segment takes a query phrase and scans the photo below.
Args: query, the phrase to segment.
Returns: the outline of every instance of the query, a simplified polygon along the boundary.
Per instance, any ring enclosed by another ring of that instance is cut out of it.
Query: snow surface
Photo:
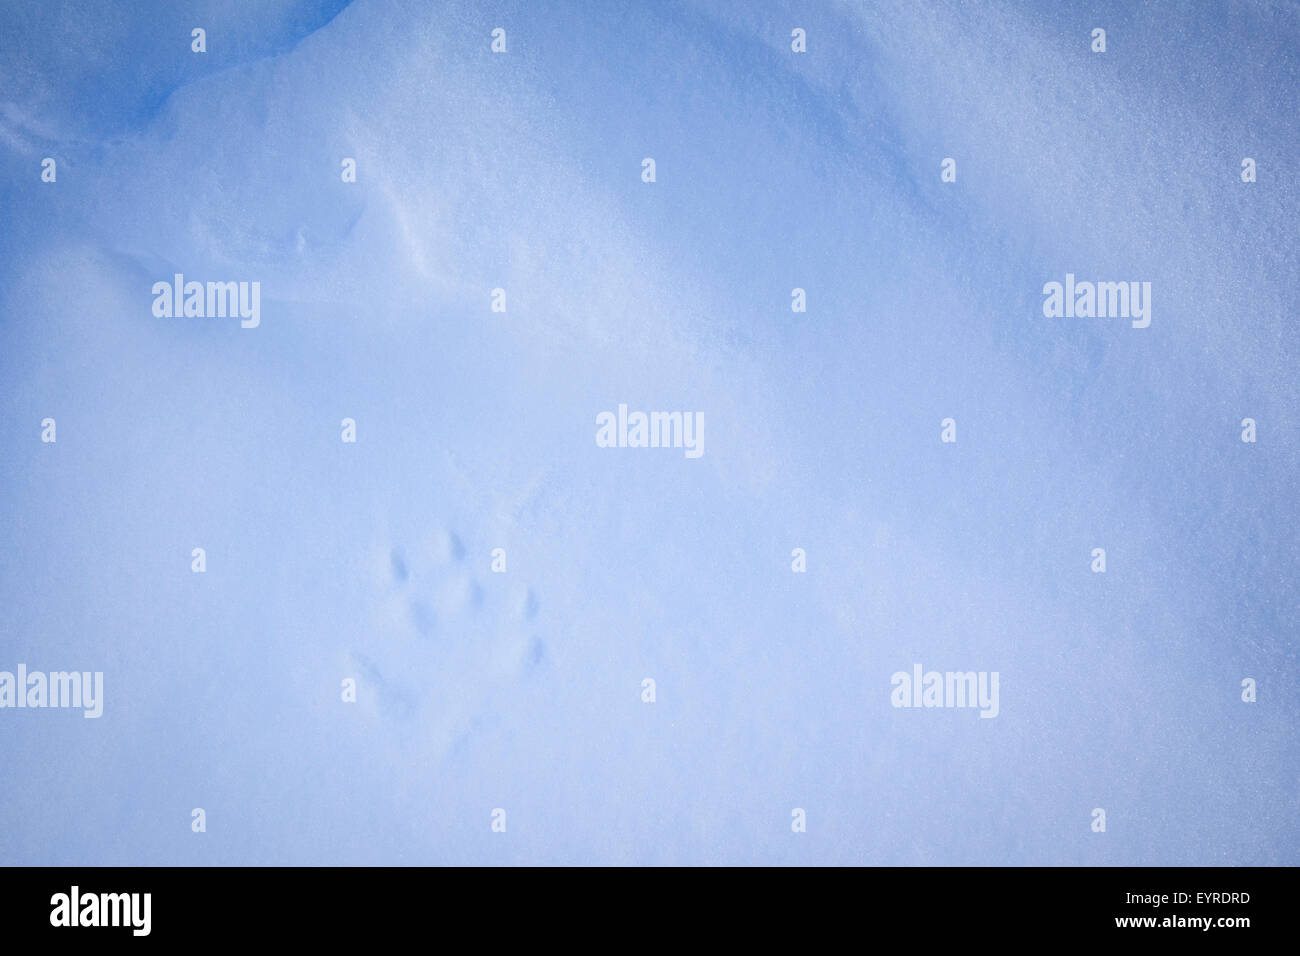
[[[230,3],[12,4],[0,32],[0,666],[104,671],[105,716],[46,710],[0,711],[0,862],[21,864],[528,863],[1300,864],[1297,653],[1297,60],[1300,14],[1294,3],[931,4],[318,2]],[[891,708],[890,675],[912,667],[1001,673],[1001,715]],[[1153,282],[1153,322],[1043,318],[1041,287],[1064,276]],[[705,455],[595,447],[596,413],[630,408],[703,411]],[[150,287],[172,277],[262,282],[262,321],[154,318]],[[1108,52],[1088,52],[1092,27],[1107,28]],[[58,159],[57,184],[39,182],[42,157]],[[1107,574],[1089,572],[1091,548],[1107,548]],[[190,53],[191,27],[207,29],[207,54]],[[342,678],[358,679],[359,703],[340,702]],[[340,182],[341,158],[357,158],[358,183]],[[489,311],[492,288],[508,289],[508,313]],[[807,29],[809,53],[790,53],[793,27]],[[206,548],[208,572],[190,573],[191,548]],[[791,313],[791,288],[807,289],[808,313]],[[1259,182],[1240,182],[1242,157],[1258,161]],[[38,441],[44,417],[57,419],[57,444]],[[1259,442],[1240,442],[1242,418],[1259,422]],[[958,443],[939,442],[944,417],[957,419]],[[1258,703],[1240,701],[1242,678],[1258,680]],[[792,548],[807,549],[808,573],[791,573]],[[942,158],[957,159],[957,183],[939,181]],[[494,547],[507,549],[508,573],[490,573]],[[508,53],[488,49],[495,26],[507,29]],[[342,418],[358,422],[358,443],[340,442]],[[1107,833],[1090,832],[1092,808],[1106,808]],[[508,810],[507,834],[490,832],[495,807]],[[656,679],[657,703],[640,702],[642,678]],[[793,807],[807,810],[808,832],[791,833]],[[193,807],[206,809],[207,833],[190,832]]]

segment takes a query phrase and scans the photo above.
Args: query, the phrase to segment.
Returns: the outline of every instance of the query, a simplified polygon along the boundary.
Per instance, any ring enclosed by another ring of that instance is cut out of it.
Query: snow
[[[283,3],[99,12],[99,4],[26,5],[0,35],[0,209],[0,669],[103,670],[104,717],[48,710],[0,710],[0,861],[23,864],[640,863],[1297,864],[1296,469],[1296,10],[1277,4],[1028,5],[772,4]],[[891,708],[889,675],[918,663],[939,670],[1000,672],[1000,714]],[[1043,318],[1041,288],[1065,275],[1153,283],[1153,321]],[[706,453],[596,447],[595,416],[618,407],[702,412]],[[260,281],[262,321],[153,317],[150,287],[178,272],[199,281]],[[1088,52],[1092,27],[1107,28],[1107,53]],[[206,28],[208,53],[190,53],[191,27]],[[807,29],[808,54],[790,53],[793,27]],[[1107,573],[1089,572],[1092,548],[1107,548]],[[1259,182],[1240,182],[1244,156],[1259,162]],[[1260,423],[1256,445],[1239,440],[1244,417]],[[39,181],[44,156],[58,160],[57,183]],[[56,444],[38,440],[45,416],[58,420]],[[807,289],[808,312],[790,312],[792,288]],[[207,550],[207,573],[190,573],[192,548]],[[794,547],[807,549],[808,573],[790,572]],[[1258,703],[1240,701],[1244,677],[1259,682]],[[342,158],[357,159],[357,183],[340,181]],[[957,182],[940,182],[942,158],[957,159]],[[945,417],[957,420],[957,444],[939,442]],[[492,809],[507,809],[507,833],[490,831]],[[507,29],[507,53],[488,47],[495,26]],[[807,810],[807,833],[790,832],[794,807]],[[1107,833],[1090,830],[1093,807],[1106,808]]]

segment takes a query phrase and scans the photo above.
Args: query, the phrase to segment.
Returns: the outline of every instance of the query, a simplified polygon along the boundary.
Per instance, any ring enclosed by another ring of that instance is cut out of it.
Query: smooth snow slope
[[[1012,4],[494,3],[355,3],[10,5],[0,35],[0,669],[103,670],[106,712],[0,710],[0,863],[432,863],[1297,864],[1297,579],[1296,87],[1300,13],[1293,3]],[[704,454],[595,447],[595,415],[618,406],[704,412]],[[891,674],[925,668],[1000,672],[1000,715],[890,707]],[[1065,276],[1153,282],[1153,321],[1043,318],[1041,288]],[[262,322],[152,316],[150,286],[172,277],[262,282]],[[191,27],[207,28],[208,53],[190,53]],[[1088,52],[1092,27],[1107,28],[1108,52]],[[1107,548],[1107,574],[1089,572],[1091,548]],[[39,182],[42,157],[58,159],[57,183]],[[1239,441],[1243,417],[1260,423],[1256,445]],[[808,54],[790,52],[792,28],[808,30]],[[1258,183],[1239,181],[1243,156],[1258,161]],[[58,420],[58,443],[39,442],[44,417]],[[488,309],[494,287],[508,289],[508,313]],[[792,548],[807,549],[808,573],[791,574]],[[358,182],[340,182],[341,158],[357,159]],[[957,183],[939,181],[942,158],[957,159]],[[208,572],[190,573],[193,547],[206,548]],[[357,444],[340,442],[342,418],[357,420]],[[1240,701],[1242,678],[1258,681],[1258,703]],[[945,417],[957,419],[958,443],[939,442]],[[339,700],[344,677],[359,683],[356,705]],[[808,312],[790,311],[792,288],[807,289]],[[1092,808],[1106,808],[1107,833],[1090,831]],[[496,26],[507,29],[507,54],[488,48]],[[495,547],[507,549],[508,573],[490,572]],[[790,832],[794,807],[807,810],[807,833]]]

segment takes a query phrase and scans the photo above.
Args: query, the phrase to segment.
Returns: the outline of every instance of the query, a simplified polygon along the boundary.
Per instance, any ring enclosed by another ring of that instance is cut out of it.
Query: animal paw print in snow
[[[535,591],[504,574],[491,573],[491,548],[478,548],[471,557],[461,536],[449,530],[411,541],[400,539],[382,544],[371,571],[375,610],[371,629],[356,641],[350,652],[362,694],[372,700],[377,719],[406,734],[412,725],[429,728],[446,743],[491,719],[493,701],[545,667],[547,645],[535,632],[542,603]]]

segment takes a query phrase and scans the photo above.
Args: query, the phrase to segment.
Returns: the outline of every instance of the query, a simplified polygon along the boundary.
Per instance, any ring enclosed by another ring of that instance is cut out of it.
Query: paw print
[[[360,697],[370,702],[372,717],[403,741],[431,743],[441,754],[492,723],[495,701],[535,675],[546,663],[546,644],[535,631],[542,605],[534,589],[517,584],[510,575],[490,573],[490,547],[478,547],[472,554],[459,534],[445,529],[421,539],[386,541],[377,544],[368,585],[374,596],[372,624],[367,633],[358,636],[350,650],[350,663],[358,678]]]

